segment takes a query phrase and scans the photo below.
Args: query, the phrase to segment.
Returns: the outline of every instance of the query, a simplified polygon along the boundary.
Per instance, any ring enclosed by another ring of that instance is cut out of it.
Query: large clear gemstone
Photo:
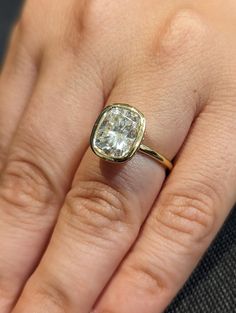
[[[128,157],[132,152],[137,144],[137,141],[140,141],[140,128],[142,128],[142,118],[140,114],[134,110],[126,106],[112,106],[105,110],[101,117],[99,121],[96,129],[94,133],[93,144],[93,149],[97,152],[103,157],[118,160],[122,160]]]

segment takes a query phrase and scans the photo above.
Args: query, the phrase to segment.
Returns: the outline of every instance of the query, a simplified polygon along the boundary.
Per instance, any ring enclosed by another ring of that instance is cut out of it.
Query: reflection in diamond
[[[113,158],[120,159],[127,157],[130,153],[137,139],[138,133],[141,126],[141,119],[140,115],[136,112],[127,107],[122,107],[118,106],[116,107],[112,107],[105,112],[101,118],[96,130],[94,140],[94,149],[98,148],[103,155]]]

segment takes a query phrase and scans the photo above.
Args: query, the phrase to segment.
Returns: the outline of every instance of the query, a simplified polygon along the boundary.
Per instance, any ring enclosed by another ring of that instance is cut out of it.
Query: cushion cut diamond
[[[137,111],[125,105],[113,105],[105,109],[100,117],[94,132],[92,144],[93,149],[95,153],[104,158],[116,160],[124,160],[131,156],[135,151],[134,151],[139,145],[142,139],[143,134],[144,130],[144,123],[142,115]]]

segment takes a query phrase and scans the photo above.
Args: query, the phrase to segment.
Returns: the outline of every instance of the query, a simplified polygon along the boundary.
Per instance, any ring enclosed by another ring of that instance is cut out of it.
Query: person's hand
[[[184,283],[215,236],[234,203],[236,198],[236,1],[209,1],[106,0],[50,0],[29,0],[15,29],[1,77],[0,88],[0,146],[1,164],[0,199],[0,313],[87,313],[94,309],[98,313],[158,313],[163,311]],[[157,162],[139,153],[122,166],[101,161],[89,148],[89,138],[94,122],[104,106],[115,102],[128,103],[143,112],[147,120],[146,143],[174,161],[174,168],[158,196],[165,177],[165,171]]]

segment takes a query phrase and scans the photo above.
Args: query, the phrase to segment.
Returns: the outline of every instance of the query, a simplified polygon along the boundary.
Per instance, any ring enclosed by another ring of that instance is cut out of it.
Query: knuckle
[[[35,12],[37,13],[39,11],[34,9],[32,4],[35,4],[33,3],[28,1],[24,7],[20,16],[15,25],[15,31],[22,36],[28,35],[32,30],[33,25],[34,27],[35,21],[35,14],[32,13]]]
[[[130,214],[126,198],[118,191],[104,183],[95,181],[80,181],[71,191],[67,197],[64,217],[69,225],[84,233],[89,233],[98,236],[107,238],[108,233],[112,231],[122,231],[130,220]]]
[[[190,185],[188,189],[186,186],[172,186],[164,195],[160,197],[159,204],[159,210],[151,219],[151,226],[163,236],[169,239],[179,241],[179,243],[183,243],[183,239],[187,246],[190,246],[194,243],[200,243],[210,238],[217,222],[217,216],[215,206],[216,203],[215,198],[215,193],[212,188],[199,182],[194,182],[194,186]]]
[[[169,61],[176,62],[176,58],[181,58],[186,55],[190,57],[193,52],[196,56],[196,53],[201,51],[205,46],[207,34],[207,27],[203,20],[194,10],[188,9],[180,9],[165,23],[161,32],[159,36],[158,45],[158,54]]]
[[[137,262],[132,261],[125,265],[123,269],[123,274],[127,277],[129,282],[133,285],[135,289],[141,290],[141,292],[147,295],[153,296],[161,293],[172,288],[170,283],[172,281],[168,279],[165,269],[159,268],[155,262],[155,266],[151,267],[150,262],[144,263],[141,261],[135,261]]]
[[[21,303],[24,308],[25,303],[27,307],[32,305],[32,307],[37,307],[40,311],[40,305],[44,312],[51,312],[66,313],[67,311],[66,306],[67,308],[68,300],[66,293],[60,287],[53,282],[43,282],[41,279],[40,284],[31,282],[27,285],[22,297],[21,298]]]
[[[24,34],[28,32],[29,22],[28,16],[26,14],[22,14],[18,20],[16,22],[14,28],[14,32],[17,33],[18,36],[23,36]]]
[[[12,39],[14,39],[13,43],[16,45],[16,61],[20,67],[20,65],[24,66],[27,61],[34,66],[34,71],[38,71],[38,67],[40,63],[42,55],[42,51],[44,35],[46,33],[40,32],[41,27],[38,27],[37,22],[36,23],[37,18],[36,14],[31,9],[29,10],[27,4],[25,9],[24,9],[22,14],[16,22],[14,26]]]
[[[32,49],[34,53],[43,56],[43,50],[46,51],[49,46],[52,47],[56,44],[58,46],[61,40],[64,35],[65,30],[71,23],[71,16],[68,15],[66,8],[62,5],[58,10],[64,10],[63,14],[55,14],[54,10],[49,9],[48,1],[44,0],[41,1],[31,0],[25,3],[24,7],[20,16],[15,26],[15,30],[18,34],[20,41],[24,43],[31,52]],[[51,8],[56,7],[53,3]],[[57,26],[60,24],[60,27]]]
[[[48,4],[46,0],[39,1],[35,0],[26,0],[25,4],[24,5],[18,21],[17,24],[18,25],[20,30],[24,32],[26,32],[30,31],[29,26],[34,26],[36,22],[40,21],[40,18],[45,18],[45,12],[50,12],[50,11],[46,9],[48,8]]]
[[[55,204],[57,192],[52,180],[46,169],[45,164],[40,164],[39,157],[36,158],[32,148],[28,149],[16,148],[14,152],[9,156],[1,177],[0,184],[0,198],[7,204],[4,210],[11,215],[15,215],[20,218],[24,212],[30,215],[44,215],[45,211],[49,206],[53,206]]]

